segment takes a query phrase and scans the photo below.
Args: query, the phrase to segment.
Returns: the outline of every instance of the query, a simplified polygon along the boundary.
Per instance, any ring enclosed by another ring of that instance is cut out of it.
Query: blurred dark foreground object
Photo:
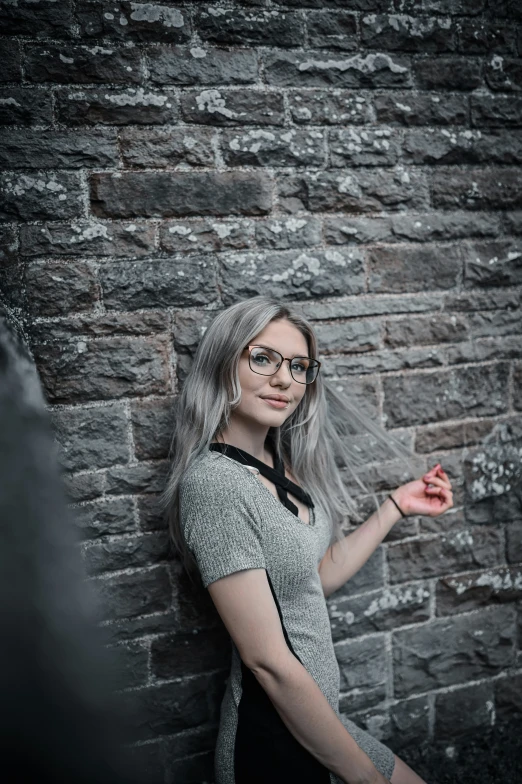
[[[95,619],[95,603],[84,581],[83,563],[76,542],[74,523],[68,510],[53,438],[37,373],[23,341],[0,304],[0,634],[0,737],[3,781],[80,784],[127,784],[138,781],[137,773],[131,773],[124,745],[129,731],[117,706],[112,687],[118,664],[104,646]]]

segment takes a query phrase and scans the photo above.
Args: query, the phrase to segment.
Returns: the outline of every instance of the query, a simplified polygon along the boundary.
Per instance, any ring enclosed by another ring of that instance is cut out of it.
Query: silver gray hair
[[[307,340],[309,356],[318,358],[318,341],[312,324],[288,304],[269,296],[258,296],[236,303],[220,312],[207,328],[197,349],[194,360],[175,405],[175,419],[170,451],[171,466],[168,481],[159,501],[168,522],[173,543],[189,576],[194,572],[194,561],[182,535],[179,511],[179,486],[186,471],[209,447],[229,424],[231,413],[240,402],[241,390],[238,375],[238,364],[244,348],[272,321],[286,320],[295,326]],[[343,525],[347,517],[362,522],[354,499],[344,483],[341,469],[346,470],[364,494],[372,496],[376,509],[380,507],[377,497],[360,479],[362,459],[356,435],[368,436],[391,457],[400,458],[411,472],[412,455],[376,422],[362,411],[319,373],[315,381],[307,387],[305,394],[297,407],[280,427],[270,427],[268,435],[275,448],[298,482],[325,512],[331,522],[331,545],[344,536]]]

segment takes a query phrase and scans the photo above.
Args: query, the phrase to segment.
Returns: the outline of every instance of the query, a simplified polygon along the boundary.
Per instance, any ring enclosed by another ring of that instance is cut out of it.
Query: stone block
[[[495,721],[494,690],[494,683],[489,682],[462,687],[445,693],[435,694],[435,721],[434,732],[436,740],[454,743],[458,739],[487,728],[493,725]]]
[[[185,164],[189,166],[213,166],[215,157],[212,145],[214,134],[212,130],[204,128],[198,129],[175,128],[171,127],[150,129],[134,128],[123,128],[120,134],[120,142],[123,162],[127,167],[161,168]]]
[[[157,460],[153,462],[141,463],[123,466],[113,466],[106,471],[106,493],[113,495],[122,495],[158,493],[163,490],[167,478],[169,466],[168,461]]]
[[[178,117],[178,110],[175,103],[176,97],[171,92],[154,90],[139,87],[122,90],[113,89],[87,88],[74,91],[65,87],[56,92],[56,110],[59,121],[67,125],[87,125],[91,124],[120,125],[149,125],[174,123]]]
[[[519,285],[522,281],[522,249],[520,240],[513,240],[509,239],[486,242],[478,242],[470,243],[464,270],[464,286],[471,288],[486,286]]]
[[[513,403],[516,410],[522,410],[522,364],[516,363],[514,367],[513,376]]]
[[[238,9],[227,9],[209,7],[197,13],[196,28],[201,38],[215,43],[228,45],[232,44],[276,47],[301,46],[303,42],[305,29],[303,15],[297,12],[263,9],[250,11]]]
[[[345,51],[354,51],[357,47],[357,20],[355,14],[343,11],[325,11],[315,12],[311,11],[306,17],[306,24],[308,36],[308,42],[310,47],[321,49],[337,49]]]
[[[238,85],[254,83],[258,77],[258,57],[255,49],[229,50],[197,45],[192,47],[177,46],[173,47],[156,47],[147,51],[147,63],[151,81],[157,84],[169,84],[183,86],[210,85]]]
[[[133,499],[128,498],[103,499],[83,504],[71,510],[71,515],[83,539],[89,540],[108,535],[134,533],[136,529],[134,506]]]
[[[429,735],[429,721],[430,707],[427,697],[416,697],[399,701],[390,707],[390,714],[391,730],[394,748],[410,748],[424,741]]]
[[[333,171],[319,172],[301,177],[278,177],[279,205],[284,211],[293,212],[303,209],[313,211],[330,211],[354,213],[365,213],[411,209],[425,209],[428,201],[428,192],[424,172],[406,172],[401,166],[394,169],[373,169],[348,170],[342,173]]]
[[[77,406],[70,408],[54,408],[51,414],[53,428],[56,440],[59,446],[59,454],[61,465],[68,471],[91,470],[128,462],[130,456],[127,415],[121,405],[112,403],[106,406],[87,407]]]
[[[432,203],[435,208],[450,209],[460,208],[478,210],[516,209],[522,205],[522,192],[520,188],[520,174],[516,168],[473,168],[457,170],[453,167],[446,169],[442,167],[436,169],[430,178],[430,188],[432,196]]]
[[[510,674],[495,681],[494,685],[495,695],[495,704],[497,716],[500,721],[519,720],[522,713],[522,676],[518,673],[516,674]]]
[[[102,288],[105,305],[109,308],[123,310],[134,310],[145,308],[181,307],[207,304],[217,298],[215,261],[213,257],[207,255],[176,258],[138,261],[131,263],[123,261],[104,265],[99,271],[99,277]]]
[[[91,578],[88,583],[92,588],[93,593],[98,599],[98,613],[101,620],[124,618],[166,610],[170,606],[172,599],[172,590],[166,569],[162,565],[149,569],[115,576]]]
[[[198,754],[207,751],[213,751],[216,743],[217,727],[201,727],[199,728],[179,733],[165,740],[168,757],[173,760],[181,759],[191,755]]]
[[[222,155],[225,163],[230,166],[305,166],[309,168],[321,167],[325,161],[325,143],[324,134],[321,130],[313,129],[307,130],[293,129],[281,131],[274,129],[268,130],[257,129],[237,132],[231,131],[224,131],[221,138]]]
[[[30,315],[40,317],[48,317],[67,316],[73,313],[91,310],[98,299],[98,292],[94,270],[88,265],[81,262],[70,261],[65,262],[38,264],[31,264],[26,268],[25,283],[27,298],[27,310]]]
[[[423,90],[438,90],[469,91],[474,90],[482,85],[482,62],[476,58],[450,57],[437,57],[436,68],[432,57],[417,59],[413,66],[413,70],[416,86]]]
[[[361,17],[361,40],[364,45],[373,49],[383,49],[387,51],[399,51],[427,53],[439,53],[456,51],[456,27],[451,17],[426,17],[410,16],[403,14],[392,15],[376,14],[371,14]]]
[[[465,447],[480,443],[485,436],[490,433],[494,426],[494,420],[482,419],[473,421],[466,421],[454,424],[445,423],[433,426],[417,428],[415,440],[415,452],[428,453],[437,450],[444,450]]]
[[[478,613],[437,620],[430,623],[392,632],[392,642],[394,677],[394,692],[396,697],[401,697],[496,675],[514,664],[515,624],[515,609],[507,606],[487,608]]]
[[[366,562],[363,567],[335,592],[330,595],[331,600],[335,603],[342,600],[352,598],[354,595],[383,588],[384,590],[384,547],[380,546],[374,552]]]
[[[397,126],[420,126],[427,125],[431,126],[460,125],[467,124],[469,112],[467,102],[457,95],[440,95],[428,93],[399,93],[395,92],[375,96],[374,103],[376,117],[379,122]],[[440,58],[436,58],[438,64]]]
[[[341,715],[348,716],[352,715],[356,711],[365,711],[372,707],[381,705],[385,700],[386,692],[385,685],[381,684],[380,686],[370,689],[363,690],[355,688],[348,692],[340,694],[339,703],[339,710]]]
[[[378,631],[384,631],[404,625],[428,620],[430,616],[430,591],[427,583],[413,583],[403,586],[387,588],[356,596],[347,596],[336,600],[328,599],[328,606],[334,642],[347,638]]]
[[[167,457],[172,433],[173,421],[173,406],[174,402],[172,398],[157,398],[141,401],[133,401],[131,405],[131,419],[136,458],[140,460],[149,460]]]
[[[475,502],[468,502],[465,508],[465,515],[468,523],[481,526],[488,523],[502,524],[513,521],[520,521],[522,518],[522,505],[518,494],[514,490],[498,496],[491,496]]]
[[[159,637],[153,640],[151,644],[151,672],[154,678],[184,678],[211,670],[226,669],[230,666],[231,651],[230,638],[225,628],[221,625],[215,629],[204,630],[194,633],[194,631]]]
[[[519,92],[522,88],[522,63],[520,59],[504,58],[497,55],[493,55],[486,67],[485,79],[488,86],[492,91],[507,92]]]
[[[354,125],[370,123],[375,119],[371,97],[367,94],[358,93],[351,91],[336,89],[338,90],[296,90],[288,91],[288,99],[291,117],[294,122],[298,124],[330,125],[345,124],[350,124]]]
[[[436,245],[415,246],[407,245],[374,247],[368,254],[369,288],[371,292],[384,292],[421,291],[427,289],[450,289],[456,286],[462,272],[463,260],[463,251],[459,243],[442,248]]]
[[[522,567],[494,567],[485,571],[460,574],[453,576],[446,576],[439,579],[436,585],[436,611],[439,616],[465,612],[485,606],[501,604],[522,599]]]
[[[254,226],[252,222],[244,220],[228,221],[218,221],[210,219],[196,219],[184,221],[170,221],[161,225],[160,230],[160,245],[163,250],[171,253],[189,251],[201,253],[206,252],[215,252],[233,249],[242,249],[252,247],[254,243]]]
[[[105,337],[151,335],[167,331],[169,327],[169,313],[149,311],[140,313],[133,313],[77,314],[70,318],[64,318],[54,322],[37,322],[31,326],[30,334],[33,341],[42,343],[48,341],[57,343],[72,339],[77,336],[84,337]]]
[[[278,51],[265,55],[265,73],[267,82],[274,85],[290,87],[350,87],[354,88],[367,87],[371,88],[411,86],[410,60],[402,56],[379,53],[348,55],[337,51],[329,52],[320,51],[294,52]]]
[[[0,56],[2,63],[2,71],[0,74],[0,82],[19,82],[22,78],[20,45],[18,41],[5,39],[0,42]]]
[[[283,95],[275,92],[267,92],[239,89],[226,91],[221,89],[210,88],[197,92],[184,93],[181,98],[181,108],[184,119],[188,122],[215,126],[258,125],[282,125],[284,121],[284,110]]]
[[[24,174],[16,172],[0,174],[0,220],[18,220],[22,221],[67,219],[81,216],[84,210],[83,205],[82,181],[78,174],[65,172]]]
[[[17,263],[18,258],[18,244],[15,229],[11,226],[0,226],[0,270],[7,268]]]
[[[320,250],[288,251],[236,254],[220,258],[222,273],[222,296],[227,305],[240,299],[258,294],[261,286],[264,293],[277,297],[301,299],[361,293],[364,287],[363,259],[358,249],[347,249],[338,250]]]
[[[77,220],[66,224],[50,223],[43,225],[25,225],[20,228],[21,251],[24,256],[43,257],[116,257],[130,258],[153,254],[155,250],[155,240],[156,228],[155,224],[139,223],[125,223]]]
[[[376,129],[365,129],[351,128],[339,130],[335,129],[329,132],[330,164],[333,167],[358,166],[382,166],[393,165],[397,162],[399,154],[399,144],[396,138],[398,134],[390,128],[380,127]]]
[[[518,523],[511,523],[506,526],[506,560],[510,563],[522,563],[522,526]]]
[[[61,345],[37,345],[34,349],[41,380],[48,399],[54,402],[80,402],[127,397],[141,397],[153,394],[163,394],[169,388],[169,351],[166,342],[158,337],[142,337],[130,338],[118,337],[110,339],[103,338],[93,341],[82,340]]]
[[[152,533],[136,536],[127,536],[105,541],[91,543],[83,548],[83,560],[88,574],[92,576],[99,575],[109,572],[132,568],[147,567],[165,562],[170,557],[170,542],[166,533]]]
[[[458,51],[467,55],[480,54],[504,53],[511,54],[516,52],[516,29],[514,25],[505,22],[476,20],[465,19],[457,24],[458,34]]]
[[[116,135],[113,131],[101,130],[74,133],[61,131],[21,130],[0,130],[0,164],[5,169],[41,169],[46,168],[73,169],[87,167],[103,167],[118,166],[119,162]]]
[[[24,67],[26,79],[31,82],[40,83],[48,82],[61,84],[124,83],[138,83],[142,80],[141,51],[133,48],[110,48],[102,46],[91,47],[66,44],[53,45],[47,44],[27,47]]]
[[[376,319],[358,319],[351,321],[338,321],[328,324],[317,324],[315,328],[319,343],[329,353],[361,352],[374,350],[380,347],[382,340],[381,334],[382,330],[380,321]]]
[[[77,14],[81,37],[87,37],[143,42],[184,42],[190,38],[192,32],[189,9],[175,8],[171,5],[160,3],[145,3],[125,2],[117,1],[109,4],[100,2],[84,4],[77,9]]]
[[[522,97],[516,96],[484,95],[472,95],[470,99],[471,105],[471,114],[473,125],[477,127],[498,127],[502,128],[511,127],[522,127]]]
[[[340,686],[341,692],[356,688],[365,690],[378,687],[386,682],[386,656],[384,634],[375,634],[361,639],[340,642],[335,644],[335,651],[341,674]]]
[[[271,249],[284,250],[299,247],[311,247],[321,244],[321,219],[310,216],[300,218],[292,217],[279,220],[273,219],[259,220],[255,222],[255,236],[258,247]]]
[[[111,675],[113,676],[112,685],[120,689],[133,688],[143,685],[147,682],[148,676],[148,662],[149,656],[148,643],[140,641],[116,646],[110,649],[112,669]]]
[[[387,551],[390,581],[394,583],[443,575],[453,572],[495,566],[504,562],[504,544],[501,529],[493,525],[470,529],[466,528],[455,532],[449,531],[443,534],[389,544]]]
[[[414,164],[516,164],[522,161],[522,135],[517,130],[485,132],[478,130],[453,131],[442,129],[410,130],[406,132],[403,147],[405,161]]]
[[[270,211],[272,204],[272,190],[270,178],[264,173],[235,171],[231,172],[151,172],[127,173],[122,175],[102,174],[93,175],[91,179],[91,199],[93,211],[96,215],[106,217],[183,217],[193,215],[263,215]]]
[[[0,6],[0,27],[3,35],[26,36],[33,38],[70,38],[74,36],[74,22],[73,9],[71,0],[62,0],[59,4],[54,0],[19,0],[15,3],[3,2]]]
[[[52,95],[48,89],[34,88],[0,88],[0,125],[45,125],[51,123],[53,110]]]
[[[507,381],[509,370],[507,363],[497,363],[486,366],[473,366],[398,376],[383,377],[384,399],[384,411],[387,416],[387,427],[409,426],[450,419],[459,419],[477,416],[495,416],[507,411],[508,403]]]
[[[415,344],[436,344],[466,340],[468,336],[468,325],[466,320],[461,316],[446,314],[438,314],[437,316],[425,317],[412,317],[388,319],[384,323],[385,334],[384,339],[385,344],[393,348]]]
[[[104,473],[84,473],[75,475],[63,474],[62,478],[69,503],[78,503],[95,500],[103,496],[105,480]]]
[[[466,291],[455,293],[448,293],[445,297],[445,302],[444,309],[448,311],[462,311],[470,313],[472,318],[475,311],[483,311],[501,309],[511,311],[515,311],[519,308],[521,301],[518,291],[513,291],[498,289],[484,289],[472,292]],[[475,214],[469,216],[474,219]]]

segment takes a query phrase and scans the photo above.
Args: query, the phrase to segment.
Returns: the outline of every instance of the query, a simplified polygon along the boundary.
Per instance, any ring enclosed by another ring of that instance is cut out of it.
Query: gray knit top
[[[198,458],[185,474],[180,485],[180,513],[182,530],[185,540],[197,563],[204,586],[237,571],[254,568],[265,568],[269,575],[282,613],[283,624],[295,652],[349,732],[385,777],[390,779],[394,766],[394,754],[389,748],[339,713],[339,697],[340,675],[332,639],[329,616],[318,570],[318,566],[330,543],[330,525],[326,515],[318,504],[310,508],[310,523],[306,524],[284,506],[248,468],[218,452],[209,451]],[[233,642],[231,671],[221,709],[220,725],[215,755],[216,784],[234,784],[234,746],[237,723],[237,710],[241,696],[241,659]],[[331,784],[339,784],[340,780],[331,773]]]

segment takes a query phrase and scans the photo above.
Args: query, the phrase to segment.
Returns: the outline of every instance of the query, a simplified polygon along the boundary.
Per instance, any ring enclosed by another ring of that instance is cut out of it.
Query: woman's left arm
[[[388,497],[380,508],[353,532],[349,534],[329,548],[318,566],[324,595],[328,596],[337,590],[363,566],[392,528],[401,518],[400,512]],[[439,463],[421,478],[400,486],[393,493],[393,498],[405,515],[425,515],[435,517],[440,515],[453,506],[452,484]]]

